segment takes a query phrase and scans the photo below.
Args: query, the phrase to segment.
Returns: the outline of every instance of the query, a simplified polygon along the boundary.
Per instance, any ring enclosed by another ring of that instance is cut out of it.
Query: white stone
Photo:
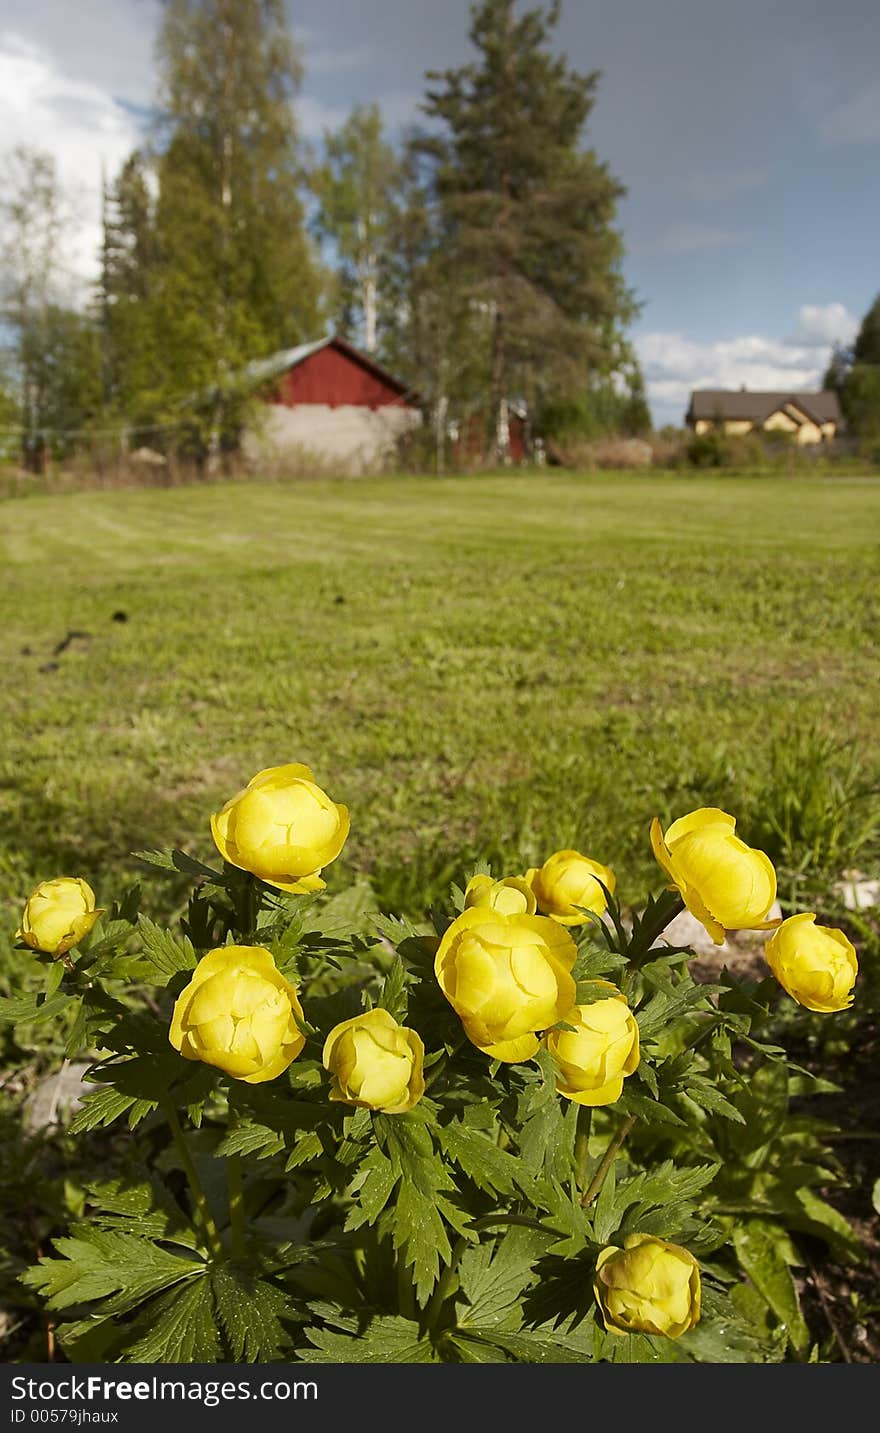
[[[835,884],[833,889],[848,910],[858,910],[869,909],[880,906],[880,880],[863,878],[854,874]]]

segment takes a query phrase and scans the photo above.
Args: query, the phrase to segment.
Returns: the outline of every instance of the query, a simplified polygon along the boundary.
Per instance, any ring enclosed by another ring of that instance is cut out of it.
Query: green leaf
[[[456,1191],[449,1171],[435,1153],[430,1132],[417,1110],[404,1115],[375,1117],[374,1129],[399,1180],[396,1202],[382,1217],[387,1223],[395,1249],[402,1253],[406,1264],[412,1267],[418,1303],[424,1306],[439,1275],[441,1261],[447,1264],[452,1255],[443,1215],[454,1225],[461,1225],[444,1194]]]
[[[156,868],[209,879],[214,883],[222,884],[223,880],[222,874],[181,850],[176,848],[171,851],[165,851],[148,849],[132,852],[132,857]]]
[[[358,1196],[359,1205],[350,1210],[344,1226],[346,1231],[356,1230],[366,1224],[372,1225],[386,1206],[400,1175],[393,1167],[391,1162],[378,1146],[374,1145],[362,1162],[347,1192],[350,1196]]]
[[[139,1237],[173,1243],[193,1249],[201,1248],[201,1238],[192,1228],[182,1210],[168,1190],[155,1177],[149,1182],[127,1183],[121,1179],[91,1182],[86,1185],[87,1202],[92,1209],[92,1223],[102,1223],[112,1228],[128,1230],[134,1222]]]
[[[687,1096],[703,1109],[740,1124],[745,1124],[745,1118],[739,1109],[724,1096],[719,1089],[708,1080],[700,1076],[693,1075],[687,1085]]]
[[[718,1364],[777,1363],[783,1360],[786,1341],[782,1338],[770,1339],[763,1337],[740,1314],[728,1294],[716,1288],[704,1278],[702,1288],[702,1315],[696,1327],[675,1341],[675,1348],[683,1359],[694,1362]]]
[[[303,1362],[351,1364],[386,1363],[436,1363],[438,1358],[431,1342],[421,1334],[419,1324],[398,1316],[375,1318],[363,1329],[356,1319],[339,1318],[338,1322],[345,1330],[340,1332],[329,1329],[309,1329],[306,1334],[314,1348],[299,1351],[299,1357]]]
[[[788,1239],[783,1230],[768,1221],[751,1219],[734,1227],[733,1242],[739,1263],[784,1328],[795,1352],[803,1354],[809,1345],[809,1333],[800,1308],[797,1291],[786,1259]]]
[[[528,1330],[512,1331],[475,1328],[467,1331],[466,1337],[472,1342],[485,1343],[498,1348],[508,1354],[518,1363],[539,1364],[579,1364],[592,1361],[582,1341],[568,1339],[556,1333],[544,1333]]]
[[[515,1227],[495,1240],[489,1239],[464,1251],[458,1267],[459,1286],[457,1324],[459,1330],[468,1331],[479,1326],[482,1331],[498,1327],[518,1328],[522,1322],[521,1295],[534,1281],[534,1264],[552,1241],[552,1237],[533,1230]]]
[[[407,996],[408,975],[405,967],[399,955],[395,955],[392,965],[385,978],[380,996],[377,1002],[378,1007],[386,1010],[398,1023],[403,1023],[406,1018],[408,1001]]]
[[[143,945],[143,955],[156,978],[155,984],[164,985],[181,971],[191,972],[197,964],[196,954],[188,937],[184,935],[179,941],[169,932],[161,928],[144,915],[139,915],[138,920],[138,929]]]
[[[76,1135],[96,1128],[108,1126],[123,1114],[130,1111],[138,1103],[133,1097],[122,1094],[113,1088],[105,1087],[85,1096],[80,1107],[69,1126],[69,1132]]]
[[[257,1362],[273,1362],[290,1344],[290,1338],[280,1321],[282,1316],[290,1313],[291,1297],[274,1286],[235,1265],[229,1264],[212,1268],[210,1278],[220,1322],[234,1361]]]
[[[44,992],[40,992],[26,996],[0,998],[0,1021],[16,1024],[37,1024],[52,1018],[58,1014],[69,1004],[71,997],[65,993],[60,992],[46,996]]]
[[[150,1306],[132,1330],[133,1334],[140,1335],[128,1348],[126,1362],[174,1364],[181,1363],[217,1363],[222,1361],[224,1352],[219,1338],[211,1279],[203,1276],[181,1289],[174,1289]]]
[[[439,1144],[445,1152],[482,1191],[512,1196],[519,1190],[534,1203],[539,1199],[534,1178],[524,1161],[499,1148],[490,1137],[456,1120],[445,1126],[438,1126],[436,1132]]]
[[[171,1253],[136,1235],[101,1229],[93,1225],[74,1226],[70,1236],[55,1239],[54,1244],[58,1257],[46,1256],[21,1275],[21,1282],[43,1294],[52,1309],[63,1309],[71,1305],[97,1299],[106,1299],[115,1294],[111,1307],[100,1312],[124,1312],[151,1295],[174,1283],[202,1275],[205,1266],[200,1262]]]
[[[282,1151],[285,1147],[285,1140],[283,1134],[268,1126],[246,1118],[239,1118],[222,1139],[215,1152],[218,1157],[226,1157],[230,1155],[255,1155],[258,1159],[268,1158]]]

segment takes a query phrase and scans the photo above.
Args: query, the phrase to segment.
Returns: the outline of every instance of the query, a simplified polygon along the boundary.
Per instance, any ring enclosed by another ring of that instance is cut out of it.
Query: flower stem
[[[611,1140],[591,1182],[581,1200],[582,1206],[587,1206],[598,1196],[613,1162],[623,1143],[636,1122],[636,1116],[632,1115],[626,1117],[619,1129]]]
[[[242,1259],[244,1255],[245,1225],[245,1216],[241,1159],[238,1154],[231,1154],[226,1157],[227,1180],[230,1220],[230,1240],[232,1256],[236,1259]]]
[[[592,1107],[580,1105],[578,1109],[575,1145],[576,1169],[576,1181],[578,1189],[583,1189],[586,1182],[586,1170],[589,1153],[589,1143],[592,1114]]]
[[[170,1102],[162,1101],[162,1106],[179,1156],[191,1190],[209,1252],[217,1259],[223,1259],[223,1249],[217,1229],[208,1204],[207,1198],[174,1106]]]

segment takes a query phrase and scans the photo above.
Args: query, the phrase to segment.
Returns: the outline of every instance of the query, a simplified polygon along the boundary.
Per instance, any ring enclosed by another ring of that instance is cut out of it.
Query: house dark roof
[[[841,423],[841,411],[837,393],[831,390],[805,393],[801,392],[736,390],[693,390],[687,417],[688,421],[721,419],[735,421],[749,421],[760,425],[773,413],[789,404],[793,404],[810,418],[819,424],[828,422]]]

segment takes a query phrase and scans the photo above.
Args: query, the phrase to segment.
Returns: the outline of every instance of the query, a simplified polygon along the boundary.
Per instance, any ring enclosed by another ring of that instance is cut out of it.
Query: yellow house
[[[798,444],[812,444],[832,440],[841,429],[842,418],[838,397],[834,391],[807,393],[753,391],[742,388],[738,390],[696,390],[692,392],[686,422],[698,436],[716,429],[734,437],[755,431],[771,432],[780,431],[791,435]]]

